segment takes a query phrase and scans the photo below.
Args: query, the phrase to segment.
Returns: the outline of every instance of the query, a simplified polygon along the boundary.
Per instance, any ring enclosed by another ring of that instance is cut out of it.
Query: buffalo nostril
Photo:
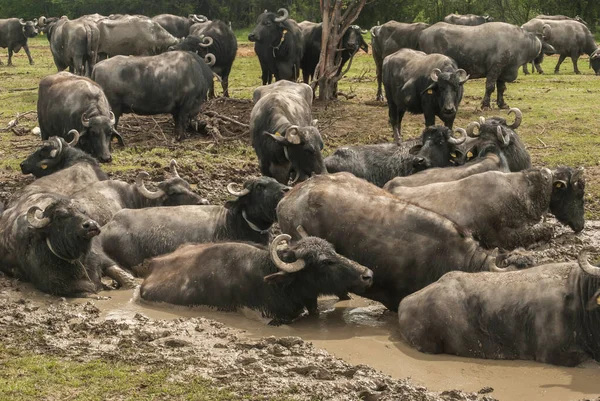
[[[371,282],[373,279],[373,272],[370,270],[368,270],[368,271],[362,274],[361,277],[362,280],[367,282]]]

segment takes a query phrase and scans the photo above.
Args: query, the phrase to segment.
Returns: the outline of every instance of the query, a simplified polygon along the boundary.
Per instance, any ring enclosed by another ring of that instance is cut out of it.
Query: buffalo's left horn
[[[83,113],[81,117],[81,122],[84,127],[88,128],[90,125],[90,120],[87,116],[86,113]]]
[[[433,82],[438,82],[439,76],[442,73],[440,69],[436,68],[435,69],[434,68],[430,74],[430,77]]]
[[[235,183],[231,183],[227,185],[227,189],[230,194],[235,196],[240,197],[244,196],[250,193],[250,189],[246,188],[245,188],[240,191],[236,191],[234,188]]]
[[[52,159],[56,158],[58,156],[62,153],[62,142],[61,138],[55,136],[50,138],[50,142],[56,142],[57,144],[57,148],[52,150],[49,155]],[[48,163],[51,160],[47,159],[44,159],[38,163],[38,167]]]
[[[45,16],[41,16],[38,21],[40,27],[41,25],[41,27],[45,26],[46,18]]]
[[[515,115],[515,121],[509,127],[509,128],[514,129],[518,128],[520,125],[522,121],[522,112],[517,108],[510,108],[508,115],[512,114],[513,112]]]
[[[510,142],[510,134],[508,133],[505,134],[502,129],[500,125],[498,125],[497,128],[497,135],[498,139],[504,147],[508,146]]]
[[[199,44],[200,47],[207,48],[211,46],[212,45],[214,41],[212,37],[204,36],[203,35],[202,41],[203,42]]]
[[[25,26],[26,24],[26,22],[21,18],[20,17],[19,21],[22,26]]]
[[[67,134],[67,136],[72,136],[73,139],[69,142],[68,141],[68,145],[72,147],[77,145],[80,136],[79,132],[75,129],[71,129]]]
[[[279,23],[284,21],[288,19],[289,15],[289,14],[288,10],[284,8],[280,8],[277,12],[282,14],[281,16],[274,19],[275,22]]]
[[[282,261],[277,253],[277,248],[280,243],[289,241],[292,238],[286,234],[280,234],[274,239],[270,245],[270,250],[269,248],[271,258],[275,265],[282,271],[286,273],[292,273],[297,272],[301,270],[305,267],[305,262],[301,259],[291,263],[287,263]]]
[[[474,121],[474,122],[469,123],[466,128],[466,132],[469,137],[475,137],[479,136],[480,124],[480,123]],[[474,133],[474,129],[477,128],[477,134]]]
[[[479,118],[479,122],[482,126],[484,124],[486,120],[485,117],[481,116]]]
[[[597,49],[591,54],[590,59],[596,59],[600,58],[600,48]]]
[[[578,263],[580,268],[586,273],[592,276],[600,277],[600,268],[592,265],[588,260],[588,254],[591,249],[590,248],[586,248],[581,250],[578,256]]]
[[[177,168],[177,163],[175,159],[172,159],[170,162],[170,171],[172,176],[177,178],[181,178],[178,173]]]
[[[42,228],[47,226],[50,222],[50,218],[46,217],[42,218],[41,219],[37,217],[37,213],[38,211],[42,211],[42,209],[37,206],[33,206],[28,209],[27,216],[27,220],[30,225],[31,226],[35,228]]]
[[[150,178],[150,176],[147,172],[143,171],[138,174],[136,178],[136,187],[139,192],[145,197],[149,199],[158,199],[165,195],[164,191],[160,190],[153,192],[150,191],[145,187],[144,180]]]
[[[114,126],[114,125],[116,122],[116,118],[113,112],[111,111],[109,111],[109,114],[110,124]]]
[[[305,238],[309,236],[309,235],[305,229],[302,225],[298,225],[296,229],[296,230],[299,234],[301,238]]]
[[[572,175],[570,181],[573,184],[580,180],[583,176],[584,172],[585,171],[583,167],[579,167]]]
[[[212,53],[208,53],[204,58],[204,62],[210,67],[214,66],[216,62],[216,58]]]
[[[466,141],[467,137],[467,132],[465,129],[461,128],[456,128],[455,131],[456,132],[460,134],[460,137],[458,138],[451,136],[448,139],[448,143],[450,143],[454,145],[458,145],[462,144]]]

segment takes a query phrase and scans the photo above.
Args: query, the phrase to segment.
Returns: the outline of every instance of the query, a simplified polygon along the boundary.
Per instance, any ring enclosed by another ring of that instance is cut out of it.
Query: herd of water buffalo
[[[87,296],[103,289],[102,276],[110,277],[123,288],[136,286],[135,276],[144,278],[139,294],[143,299],[183,305],[210,305],[226,311],[245,306],[261,311],[274,324],[290,323],[304,313],[318,314],[317,297],[327,294],[347,298],[350,291],[379,302],[399,314],[400,330],[406,341],[421,351],[500,359],[531,359],[571,367],[590,357],[600,362],[600,268],[589,264],[585,250],[576,262],[533,266],[532,257],[517,249],[552,238],[554,225],[541,220],[548,212],[577,233],[584,229],[584,168],[534,168],[517,131],[525,116],[518,108],[509,108],[512,122],[503,117],[480,118],[463,128],[452,128],[467,79],[487,77],[483,106],[489,106],[491,94],[497,86],[499,108],[508,108],[503,99],[506,82],[515,80],[519,68],[552,52],[572,57],[576,73],[578,56],[586,52],[594,69],[600,75],[600,53],[584,21],[560,16],[540,16],[521,27],[494,21],[489,17],[451,15],[435,25],[389,22],[371,29],[380,100],[385,90],[395,143],[337,148],[329,157],[322,157],[324,143],[312,114],[313,91],[307,83],[313,78],[320,53],[322,24],[292,21],[284,8],[275,13],[263,12],[250,36],[262,69],[262,84],[254,92],[249,131],[263,177],[247,180],[240,189],[231,183],[227,188],[234,199],[222,205],[208,205],[178,173],[175,159],[170,164],[171,176],[158,184],[156,192],[144,186],[150,175],[140,171],[134,184],[108,178],[98,162],[111,162],[111,140],[123,141],[116,127],[122,113],[173,114],[176,138],[183,139],[188,124],[214,89],[215,77],[221,81],[224,95],[228,97],[228,79],[238,46],[230,25],[197,15],[173,16],[88,15],[75,19],[42,17],[35,21],[0,20],[0,46],[9,47],[9,65],[13,52],[23,47],[32,62],[26,39],[45,31],[59,73],[43,78],[39,84],[38,117],[43,144],[21,164],[22,172],[38,178],[14,194],[0,214],[0,271],[31,282],[43,292],[66,296]],[[341,41],[342,66],[359,50],[369,51],[359,26],[351,26]],[[402,141],[401,121],[405,111],[425,115],[425,127],[418,139]],[[271,239],[275,222],[283,232]],[[446,126],[435,126],[436,115]],[[297,83],[301,68],[305,83]]]

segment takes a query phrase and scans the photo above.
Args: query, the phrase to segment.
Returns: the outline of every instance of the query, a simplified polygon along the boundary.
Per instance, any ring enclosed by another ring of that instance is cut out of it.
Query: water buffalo
[[[236,191],[231,183],[227,189],[238,198],[221,206],[176,206],[134,210],[125,209],[114,215],[112,220],[102,228],[103,232],[94,242],[94,250],[86,263],[97,266],[104,270],[111,266],[119,266],[133,270],[139,275],[144,275],[144,270],[138,267],[145,259],[173,252],[184,243],[201,243],[223,241],[250,241],[267,245],[269,238],[269,229],[276,220],[275,207],[289,188],[268,177],[262,177],[246,181],[242,190]]]
[[[595,50],[590,56],[590,65],[593,69],[595,73],[595,74],[600,76],[600,49]]]
[[[222,310],[233,311],[243,306],[261,311],[264,317],[272,318],[268,325],[278,325],[290,323],[302,314],[305,308],[312,312],[317,312],[317,296],[350,292],[361,293],[372,284],[374,274],[371,270],[336,253],[333,246],[321,238],[305,237],[281,250],[277,250],[278,244],[289,241],[290,235],[282,234],[275,238],[268,249],[263,246],[246,243],[227,242],[184,246],[171,254],[151,260],[148,264],[150,274],[144,281],[140,289],[140,296],[146,300],[164,302],[181,305],[208,305]]]
[[[444,17],[444,22],[451,24],[460,25],[464,25],[475,26],[494,21],[494,18],[488,15],[482,16],[471,14],[459,15],[461,14],[451,14]]]
[[[556,216],[558,221],[572,228],[575,233],[584,229],[584,197],[585,181],[583,177],[583,167],[577,170],[566,167],[560,167],[552,173],[549,169],[534,169],[513,173],[490,171],[477,174],[455,181],[445,182],[416,187],[393,187],[390,192],[402,199],[438,213],[448,218],[472,232],[482,245],[488,248],[500,247],[506,249],[525,247],[541,240],[549,240],[552,234],[552,225],[535,226],[548,211]]]
[[[40,16],[37,23],[37,27],[39,32],[43,34],[48,34],[48,32],[52,25],[61,19],[60,17],[50,17]],[[49,42],[50,41],[50,37],[48,37]]]
[[[423,31],[419,39],[419,50],[429,53],[441,53],[451,58],[473,78],[486,78],[486,91],[481,104],[482,108],[490,108],[490,98],[496,87],[498,91],[497,98],[497,104],[499,108],[509,108],[504,99],[504,93],[506,89],[506,82],[513,82],[517,77],[519,67],[535,58],[543,51],[553,51],[552,47],[534,34],[514,25],[500,22],[492,22],[477,26],[465,26],[455,25],[439,22]]]
[[[577,64],[579,57],[583,54],[591,55],[596,51],[597,47],[593,35],[585,25],[579,22],[572,20],[549,20],[533,19],[521,26],[526,30],[530,32],[542,32],[545,41],[554,47],[554,53],[561,55],[555,67],[555,73],[559,73],[561,63],[562,64],[566,57],[570,57],[573,63],[574,73],[580,74]]]
[[[287,184],[292,170],[296,173],[294,181],[303,180],[315,173],[327,173],[321,153],[323,146],[323,141],[316,125],[316,120],[312,120],[312,107],[313,91],[307,84],[284,81],[280,81],[273,84],[259,87],[254,92],[253,96],[254,106],[250,116],[250,131],[253,145],[258,157],[262,175],[273,177],[282,183]]]
[[[600,343],[598,337],[600,330],[600,268],[591,265],[587,260],[586,251],[579,254],[579,262],[555,263],[537,266],[530,269],[502,274],[450,272],[434,283],[418,292],[407,297],[400,303],[399,312],[400,332],[406,342],[420,351],[428,353],[445,353],[473,358],[498,359],[523,359],[565,366],[575,366],[590,358],[600,362]]]
[[[282,8],[278,10],[279,15],[266,11],[258,17],[257,25],[254,29],[248,36],[248,40],[255,43],[255,51],[259,60],[262,72],[262,85],[270,84],[274,74],[276,80],[283,80],[296,81],[299,75],[300,67],[303,54],[303,47],[302,34],[300,29],[295,21],[288,18],[289,14],[286,9]]]
[[[303,78],[303,83],[308,83],[313,79],[316,68],[320,58],[322,38],[322,23],[316,23],[308,21],[304,21],[298,24],[302,32],[304,51],[301,63]],[[362,36],[363,30],[357,25],[352,25],[347,29],[342,38],[338,47],[341,51],[341,60],[336,77],[341,74],[346,63],[361,49],[367,53],[369,49],[368,45]]]
[[[452,154],[457,146],[463,143],[466,139],[466,132],[462,129],[456,130],[462,134],[461,139],[453,138],[451,130],[445,127],[426,127],[421,136],[421,145],[415,145],[407,151],[407,147],[394,144],[363,145],[351,147],[343,147],[338,149],[330,156],[324,160],[328,173],[347,171],[376,185],[382,187],[389,181],[398,176],[407,176],[432,167],[445,167],[451,165]]]
[[[37,110],[42,139],[46,140],[51,136],[63,136],[73,129],[77,130],[80,134],[77,144],[80,148],[95,157],[101,162],[108,162],[112,161],[111,150],[111,141],[114,137],[122,144],[123,140],[115,128],[115,115],[110,110],[110,105],[100,85],[87,78],[74,75],[67,72],[61,72],[41,79],[39,86]]]
[[[390,21],[380,26],[376,26],[370,29],[372,39],[371,46],[376,67],[377,85],[377,101],[384,101],[382,89],[382,72],[383,62],[385,58],[403,48],[418,50],[419,37],[422,31],[431,25],[423,23],[415,23],[409,24]]]
[[[193,24],[206,22],[209,20],[203,15],[190,14],[186,17],[179,16],[171,14],[160,14],[152,17],[152,21],[157,23],[174,37],[179,38],[187,37],[190,33],[190,28]]]
[[[473,175],[489,171],[496,171],[509,172],[508,164],[502,152],[494,153],[492,148],[484,151],[486,156],[474,159],[463,165],[450,168],[441,167],[428,169],[408,176],[399,176],[391,180],[385,184],[384,189],[393,193],[396,191],[401,191],[400,187],[418,187],[435,183],[456,181]]]
[[[308,234],[326,239],[334,246],[337,252],[373,270],[374,274],[373,286],[364,293],[365,297],[381,302],[390,310],[396,310],[401,299],[433,282],[450,270],[477,271],[497,270],[494,257],[483,250],[464,228],[439,214],[404,201],[373,185],[348,173],[337,173],[314,177],[294,187],[277,206],[277,217],[283,232],[298,238],[297,226],[302,225]]]
[[[54,23],[50,24],[47,32],[50,43],[50,48],[53,56],[54,62],[59,72],[69,68],[69,72],[79,75],[83,75],[90,76],[94,65],[96,61],[100,35],[97,25],[90,19],[83,17],[73,20],[64,17]]]
[[[457,111],[463,95],[463,86],[469,77],[465,70],[458,68],[454,60],[441,54],[435,54],[427,55],[422,52],[409,49],[402,49],[385,58],[382,69],[383,82],[387,99],[390,123],[393,129],[393,135],[396,142],[401,141],[401,122],[406,111],[416,114],[424,114],[426,126],[433,126],[435,122],[435,115],[439,117],[447,127],[452,128]]]
[[[29,37],[30,38],[37,36],[38,30],[36,26],[38,22],[36,18],[32,21],[24,21],[23,19],[14,18],[0,19],[0,47],[4,48],[8,48],[8,66],[12,66],[12,60],[13,52],[18,53],[22,47],[24,49],[29,60],[29,64],[33,65],[34,63],[29,50],[27,42]],[[2,63],[0,60],[0,66]]]
[[[538,19],[547,20],[571,20],[579,22],[587,26],[587,22],[586,22],[578,15],[573,18],[563,15],[546,15],[540,14],[542,15],[538,15],[534,18]]]
[[[175,133],[178,140],[183,140],[188,120],[197,115],[203,102],[207,100],[207,93],[212,84],[213,73],[207,63],[214,63],[215,57],[209,53],[204,60],[195,53],[184,51],[174,51],[154,56],[138,57],[117,56],[103,61],[97,64],[92,73],[92,78],[103,88],[116,119],[116,124],[122,114],[134,112],[138,114],[149,115],[164,113],[171,113],[175,121]]]

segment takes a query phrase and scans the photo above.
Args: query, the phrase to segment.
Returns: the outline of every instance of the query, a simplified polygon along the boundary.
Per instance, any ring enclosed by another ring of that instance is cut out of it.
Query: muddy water
[[[206,317],[245,331],[250,337],[295,335],[299,336],[353,364],[368,364],[385,373],[397,378],[411,377],[415,383],[421,384],[435,391],[454,389],[475,392],[488,385],[494,389],[493,396],[501,400],[554,401],[575,400],[600,397],[600,364],[590,363],[578,368],[565,368],[524,361],[501,361],[470,359],[441,355],[428,355],[420,353],[402,343],[396,334],[397,316],[380,306],[360,298],[336,303],[337,299],[325,299],[320,302],[320,317],[304,317],[290,326],[274,327],[266,325],[267,321],[252,311],[241,311],[237,313],[222,313],[206,308],[187,308],[145,303],[129,291],[114,291],[100,294],[111,298],[95,302],[107,318],[131,318],[138,312],[155,319],[172,319],[180,317]]]

